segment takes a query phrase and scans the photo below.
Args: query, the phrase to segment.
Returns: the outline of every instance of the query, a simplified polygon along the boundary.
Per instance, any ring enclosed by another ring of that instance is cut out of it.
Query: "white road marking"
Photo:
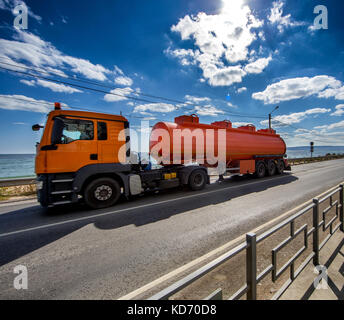
[[[242,187],[258,184],[260,184],[265,181],[272,181],[281,180],[286,178],[289,176],[282,176],[271,179],[259,180],[254,182],[222,188],[196,194],[193,194],[186,196],[165,200],[133,207],[120,209],[118,210],[103,213],[99,214],[95,214],[90,216],[77,218],[54,223],[37,226],[33,227],[0,234],[0,238],[8,236],[27,232],[66,224],[76,222],[107,216],[113,214],[127,211],[140,209],[152,206],[164,204],[171,202],[175,202],[181,200],[193,198],[220,192],[231,189],[238,189]]]
[[[176,269],[165,275],[119,298],[118,300],[130,300],[166,281],[205,261],[211,257],[231,247],[236,243],[244,241],[246,236],[246,232],[245,234],[238,237],[225,244],[218,248],[213,250],[206,254]],[[258,227],[248,232],[257,233],[261,230],[267,227],[288,216],[311,203],[313,200],[309,200],[277,217]],[[324,195],[329,193],[338,187],[339,184],[320,194],[314,198],[320,198]]]

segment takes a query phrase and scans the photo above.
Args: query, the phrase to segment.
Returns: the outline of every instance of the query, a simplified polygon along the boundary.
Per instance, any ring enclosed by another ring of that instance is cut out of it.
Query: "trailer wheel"
[[[87,186],[85,190],[84,197],[86,204],[90,207],[94,209],[98,209],[105,208],[112,206],[117,202],[121,194],[119,183],[115,180],[108,178],[100,178],[93,181]]]
[[[279,160],[278,159],[276,168],[277,174],[282,174],[284,170],[284,164],[283,160]]]
[[[276,165],[274,161],[273,160],[269,160],[268,163],[268,175],[271,176],[275,175],[276,171]]]
[[[259,161],[256,165],[256,170],[255,174],[257,178],[263,178],[265,176],[266,172],[266,167],[263,161]]]
[[[189,187],[194,191],[200,190],[204,188],[207,182],[207,180],[206,173],[202,170],[196,170],[192,172],[189,179]]]

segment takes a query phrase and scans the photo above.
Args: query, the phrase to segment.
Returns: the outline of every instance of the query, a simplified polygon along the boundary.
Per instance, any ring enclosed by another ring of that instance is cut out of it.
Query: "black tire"
[[[271,160],[269,160],[268,163],[267,168],[267,172],[269,176],[271,176],[275,175],[276,171],[276,165],[275,161]]]
[[[86,205],[94,209],[98,209],[105,208],[112,206],[117,202],[121,194],[120,186],[118,182],[110,178],[99,178],[89,183],[85,190],[84,194],[84,198]]]
[[[189,178],[189,185],[190,189],[194,191],[201,190],[204,188],[207,182],[207,176],[204,170],[196,170],[192,172]]]
[[[265,177],[266,173],[266,167],[263,161],[259,161],[256,165],[256,170],[255,174],[257,178],[261,178]]]
[[[276,170],[277,174],[282,174],[284,170],[285,166],[284,168],[284,164],[283,160],[279,160],[277,161]]]

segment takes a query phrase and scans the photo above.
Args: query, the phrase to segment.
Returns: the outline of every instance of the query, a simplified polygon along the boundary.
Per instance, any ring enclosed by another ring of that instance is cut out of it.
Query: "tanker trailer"
[[[203,124],[199,123],[199,118],[194,115],[185,115],[175,118],[174,123],[166,122],[159,122],[153,126],[150,141],[150,149],[151,155],[160,165],[167,166],[184,165],[195,162],[204,167],[216,167],[221,154],[224,163],[226,173],[231,174],[248,174],[255,173],[257,177],[263,177],[267,175],[281,174],[284,170],[291,170],[284,156],[286,152],[286,145],[283,139],[272,129],[267,129],[257,130],[253,125],[249,125],[233,128],[231,122],[227,120],[214,122],[210,124]]]

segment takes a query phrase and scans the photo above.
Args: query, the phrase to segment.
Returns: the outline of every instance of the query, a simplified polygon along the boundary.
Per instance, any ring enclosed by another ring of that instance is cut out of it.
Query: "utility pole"
[[[272,127],[272,123],[271,125],[272,119],[272,114],[275,110],[279,109],[279,106],[276,106],[269,114],[269,128],[271,131]]]

